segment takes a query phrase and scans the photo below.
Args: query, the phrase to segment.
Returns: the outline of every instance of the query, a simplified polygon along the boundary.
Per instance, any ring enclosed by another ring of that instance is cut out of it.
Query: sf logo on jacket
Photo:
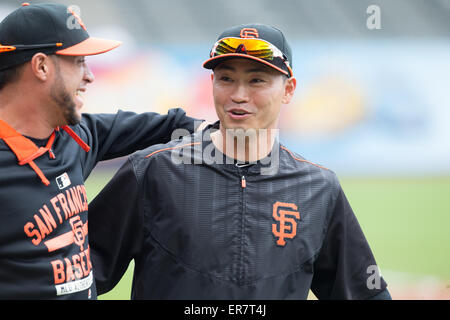
[[[297,234],[297,220],[301,219],[296,205],[292,203],[285,203],[277,201],[273,206],[273,217],[278,223],[272,224],[272,233],[277,239],[276,243],[280,246],[285,246],[286,244],[285,239],[293,239]]]

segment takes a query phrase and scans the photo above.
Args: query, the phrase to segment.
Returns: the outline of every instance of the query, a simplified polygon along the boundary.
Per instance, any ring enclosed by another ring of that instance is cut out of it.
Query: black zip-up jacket
[[[282,145],[276,143],[270,156],[252,165],[240,167],[213,147],[208,129],[180,140],[148,148],[133,154],[103,190],[93,201],[90,208],[90,245],[99,295],[111,290],[121,278],[131,260],[135,260],[132,294],[133,299],[306,299],[310,288],[319,299],[368,299],[384,292],[383,298],[390,298],[384,280],[379,275],[373,255],[335,174],[324,167],[311,163]]]
[[[138,114],[120,111],[116,114],[84,114],[79,125],[56,130],[49,139],[42,140],[27,138],[19,134],[5,122],[0,122],[0,299],[94,299],[97,297],[88,242],[88,202],[84,182],[98,161],[110,159],[126,155],[156,143],[163,143],[170,140],[172,132],[179,127],[194,132],[194,119],[187,117],[182,109],[171,109],[166,116],[153,113]]]

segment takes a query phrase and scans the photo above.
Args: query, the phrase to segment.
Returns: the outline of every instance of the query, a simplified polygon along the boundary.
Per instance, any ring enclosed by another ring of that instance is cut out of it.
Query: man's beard
[[[67,125],[75,125],[80,123],[81,119],[76,109],[76,105],[71,96],[65,87],[64,82],[61,76],[59,68],[58,67],[56,77],[54,82],[50,91],[50,95],[53,100],[61,109],[64,118]]]

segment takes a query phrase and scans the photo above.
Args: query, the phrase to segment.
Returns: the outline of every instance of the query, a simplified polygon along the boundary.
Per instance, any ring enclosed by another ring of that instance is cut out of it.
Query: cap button
[[[31,5],[29,4],[31,3],[25,2],[21,4],[22,7],[27,6]]]

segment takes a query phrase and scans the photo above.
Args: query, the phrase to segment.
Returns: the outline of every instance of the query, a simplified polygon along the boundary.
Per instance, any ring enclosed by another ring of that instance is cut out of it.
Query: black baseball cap
[[[85,26],[80,17],[72,8],[61,4],[34,4],[24,3],[22,6],[11,13],[0,23],[0,71],[31,60],[34,54],[41,52],[47,54],[52,54],[76,56],[82,56],[93,55],[103,53],[118,47],[121,43],[120,41],[110,40],[90,37]]]
[[[245,24],[234,26],[226,30],[220,34],[210,52],[210,58],[204,62],[203,67],[207,69],[213,69],[220,63],[233,58],[245,58],[255,60],[274,68],[289,77],[293,76],[292,67],[292,51],[282,31],[275,27],[262,24]]]

